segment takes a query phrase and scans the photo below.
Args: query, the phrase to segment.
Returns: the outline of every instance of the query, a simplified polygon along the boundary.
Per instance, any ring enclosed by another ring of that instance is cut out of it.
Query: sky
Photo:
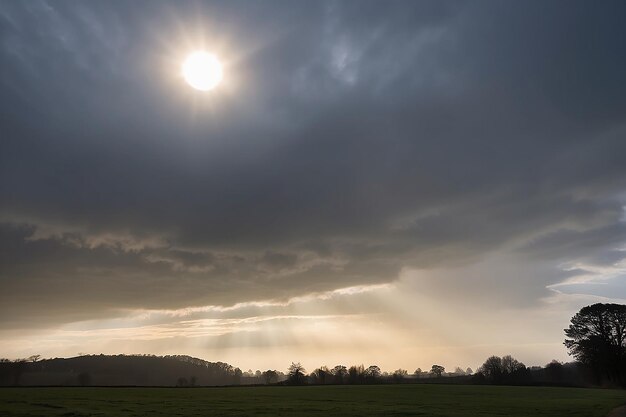
[[[320,365],[378,364],[383,370],[429,368],[432,364],[477,368],[489,356],[510,354],[528,365],[544,365],[553,359],[568,361],[563,330],[580,307],[598,302],[626,303],[626,3],[622,1],[241,1],[205,2],[117,1],[97,2],[0,0],[0,357],[17,358],[40,354],[44,357],[128,353],[187,354],[211,361],[225,361],[244,369],[286,369],[293,360],[311,371]],[[186,56],[197,49],[214,53],[223,65],[223,81],[214,90],[199,93],[184,82],[180,68]]]

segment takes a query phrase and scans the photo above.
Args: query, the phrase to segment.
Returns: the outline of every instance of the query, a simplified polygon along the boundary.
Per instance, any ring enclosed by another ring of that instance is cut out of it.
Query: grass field
[[[479,417],[496,416],[519,417],[604,417],[612,408],[626,403],[626,391],[570,388],[439,385],[414,385],[278,387],[193,388],[189,389],[162,388],[0,388],[0,416],[260,416],[428,416]]]

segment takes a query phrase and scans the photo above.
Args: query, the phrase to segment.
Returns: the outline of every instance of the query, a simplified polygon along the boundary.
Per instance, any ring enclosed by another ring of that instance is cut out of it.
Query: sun
[[[222,81],[223,75],[222,65],[215,55],[202,51],[197,51],[188,55],[182,66],[182,74],[188,84],[195,89],[202,91],[208,91],[213,89]]]

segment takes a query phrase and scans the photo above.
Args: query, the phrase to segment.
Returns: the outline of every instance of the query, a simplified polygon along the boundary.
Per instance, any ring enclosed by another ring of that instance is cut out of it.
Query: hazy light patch
[[[188,354],[214,361],[222,360],[245,369],[284,369],[293,361],[301,361],[309,371],[321,365],[376,364],[391,371],[400,367],[413,371],[418,367],[428,370],[434,362],[452,369],[456,366],[477,368],[491,354],[511,354],[528,365],[543,365],[553,359],[568,360],[562,342],[562,329],[580,303],[589,301],[591,297],[581,298],[555,294],[559,299],[545,300],[536,309],[501,307],[497,315],[493,315],[486,300],[469,305],[458,300],[477,297],[475,292],[448,285],[444,276],[424,271],[405,270],[394,284],[356,286],[291,298],[283,302],[274,300],[241,303],[230,306],[210,306],[171,310],[128,310],[126,317],[69,324],[53,331],[25,334],[0,343],[0,350],[13,357],[23,357],[44,352],[49,355],[75,355],[79,352],[92,353],[125,353],[152,352],[160,354]],[[532,343],[528,343],[528,334],[550,336],[534,337]],[[458,267],[454,271],[468,271]]]
[[[280,368],[286,365],[276,362],[263,364],[263,356],[284,359],[284,355],[274,355],[273,351],[307,352],[295,360],[306,361],[311,355],[324,356],[327,360],[343,350],[344,358],[341,362],[350,363],[347,353],[357,346],[364,359],[378,356],[377,352],[390,350],[398,338],[388,335],[388,323],[377,313],[370,313],[372,297],[379,300],[389,299],[392,284],[351,287],[293,298],[283,302],[263,302],[243,303],[226,308],[218,307],[155,311],[140,311],[121,318],[74,323],[66,325],[57,330],[30,334],[27,339],[38,340],[37,344],[27,343],[9,346],[0,341],[0,349],[16,356],[25,355],[26,351],[43,349],[55,355],[74,355],[78,352],[97,353],[130,353],[143,351],[169,353],[187,353],[212,360],[226,357],[246,349],[260,349],[265,351],[256,363],[245,365],[251,367],[270,366]],[[230,360],[234,365],[241,366],[243,358],[235,358]],[[218,317],[239,312],[244,317]],[[246,315],[250,306],[257,315]]]
[[[544,303],[541,308],[533,311],[512,308],[500,310],[497,316],[478,305],[472,308],[454,302],[447,293],[434,294],[420,291],[408,274],[396,284],[377,291],[358,288],[336,290],[315,299],[301,297],[287,305],[264,304],[264,310],[241,317],[219,317],[224,314],[249,313],[245,308],[241,311],[202,311],[199,316],[194,313],[160,316],[147,312],[113,320],[76,323],[51,331],[11,338],[0,342],[0,349],[7,355],[21,357],[44,352],[48,355],[75,355],[79,352],[90,353],[123,353],[154,352],[160,354],[188,354],[214,361],[222,360],[245,369],[285,369],[291,361],[301,361],[309,371],[321,365],[376,364],[389,371],[402,367],[412,372],[418,367],[428,370],[433,363],[440,363],[449,368],[456,366],[477,368],[490,354],[512,354],[529,365],[546,363],[553,358],[567,360],[562,343],[562,327],[569,319],[574,303],[567,297],[569,304],[562,302]],[[531,344],[527,340],[527,334],[548,334],[550,338],[535,338]]]
[[[215,361],[222,360],[245,369],[283,369],[292,361],[301,361],[309,371],[321,365],[377,364],[386,370],[405,368],[411,372],[417,368],[427,369],[435,362],[450,368],[457,366],[477,368],[487,356],[511,354],[528,365],[544,365],[552,359],[567,360],[562,331],[574,311],[599,298],[557,293],[555,289],[544,289],[546,298],[532,308],[512,303],[508,298],[518,296],[519,290],[511,288],[511,280],[499,281],[505,272],[509,278],[518,276],[515,268],[521,267],[513,260],[504,258],[497,262],[488,259],[476,265],[435,270],[404,270],[397,281],[385,284],[353,286],[277,300],[272,299],[238,303],[228,306],[215,305],[177,309],[126,310],[123,317],[69,324],[54,331],[18,336],[0,344],[0,350],[13,357],[24,357],[44,351],[51,355],[74,355],[78,353],[121,353],[154,352],[160,354],[188,354]],[[586,263],[569,264],[570,268],[589,268]],[[465,276],[464,286],[459,285],[458,274]],[[498,306],[498,315],[492,314],[492,306]],[[528,343],[528,335],[534,335],[532,343]],[[462,300],[480,300],[470,304]],[[501,286],[503,290],[486,291]],[[594,268],[595,273],[608,270]]]

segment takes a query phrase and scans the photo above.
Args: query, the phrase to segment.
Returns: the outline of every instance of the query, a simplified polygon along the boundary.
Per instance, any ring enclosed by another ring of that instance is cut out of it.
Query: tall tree
[[[365,370],[363,366],[363,365],[354,366],[353,364],[348,370],[348,382],[351,384],[358,384],[362,383],[365,376]]]
[[[305,368],[299,363],[292,363],[288,369],[288,383],[295,385],[299,385],[304,384],[305,380]]]
[[[583,308],[572,317],[570,326],[565,331],[566,338],[564,344],[569,349],[569,354],[573,356],[579,361],[591,367],[594,371],[598,380],[605,379],[622,385],[626,383],[626,305],[597,303]]]

